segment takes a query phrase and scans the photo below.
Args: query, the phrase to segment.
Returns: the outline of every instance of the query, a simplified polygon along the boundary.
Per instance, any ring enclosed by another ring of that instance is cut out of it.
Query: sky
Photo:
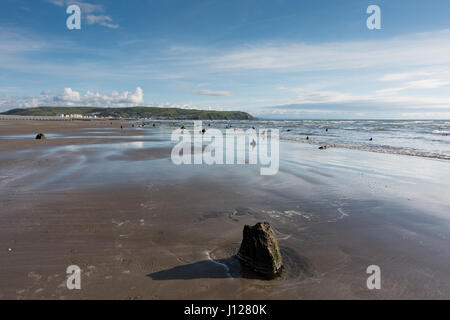
[[[88,0],[79,1],[59,0],[2,0],[0,14],[0,112],[15,108],[23,108],[47,105],[121,107],[137,105],[222,110],[242,110],[260,118],[281,119],[450,119],[450,0],[347,0],[343,1],[307,0]],[[81,30],[68,30],[66,22],[70,15],[65,11],[73,3],[81,8]],[[370,15],[366,11],[370,5],[378,5],[381,11],[381,29],[368,30],[366,22]]]

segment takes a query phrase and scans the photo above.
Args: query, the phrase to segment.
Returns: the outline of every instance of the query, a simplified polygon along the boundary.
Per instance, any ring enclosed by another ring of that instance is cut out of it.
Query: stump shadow
[[[234,255],[228,258],[209,260],[204,260],[171,268],[146,275],[154,280],[182,280],[205,279],[215,279],[236,278],[266,280],[272,280],[257,273],[252,270],[244,264]],[[294,250],[287,248],[281,248],[284,263],[284,267],[279,279],[305,278],[313,274],[311,267],[305,258],[298,255]]]
[[[236,256],[233,256],[225,259],[209,260],[204,260],[184,265],[178,266],[146,275],[154,280],[183,280],[202,279],[241,278],[260,279],[264,279],[263,277],[252,271],[242,264]]]

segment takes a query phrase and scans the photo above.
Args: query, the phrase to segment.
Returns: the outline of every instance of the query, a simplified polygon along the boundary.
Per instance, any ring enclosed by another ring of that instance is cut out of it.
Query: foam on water
[[[276,128],[280,130],[280,139],[297,142],[334,147],[345,148],[376,152],[407,155],[450,160],[450,122],[446,120],[410,120],[406,121],[392,120],[263,120],[257,121],[204,121],[203,125],[207,130],[209,122],[212,128],[227,129],[231,124],[231,129],[236,128],[248,129],[253,127],[259,129]],[[171,122],[175,126],[181,123],[188,128],[190,121]]]

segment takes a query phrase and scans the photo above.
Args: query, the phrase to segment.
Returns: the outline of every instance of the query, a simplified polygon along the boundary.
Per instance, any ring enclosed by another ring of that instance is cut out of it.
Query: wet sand
[[[170,160],[170,132],[160,128],[132,128],[130,124],[105,121],[41,122],[0,121],[0,135],[20,136],[0,140],[0,299],[420,299],[450,299],[450,161],[337,149],[319,150],[314,146],[290,142],[281,142],[280,171],[276,176],[260,176],[258,166],[175,166]],[[243,270],[233,256],[240,243],[243,225],[268,220],[276,231],[287,268],[279,279],[267,281]],[[82,269],[81,290],[67,290],[65,269],[73,263]],[[366,268],[374,264],[380,266],[382,275],[381,290],[368,290]],[[38,141],[32,138],[38,131],[49,135],[48,140]]]

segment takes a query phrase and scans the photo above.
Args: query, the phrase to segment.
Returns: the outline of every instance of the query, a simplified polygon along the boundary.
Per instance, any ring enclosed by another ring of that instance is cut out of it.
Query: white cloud
[[[61,6],[61,7],[65,5],[66,1],[62,0],[45,0],[49,3],[59,6]]]
[[[57,94],[52,94],[52,91],[48,90],[44,91],[38,96],[4,96],[0,95],[0,113],[15,108],[30,108],[42,106],[87,106],[110,107],[120,107],[143,106],[166,108],[197,109],[198,110],[224,110],[219,107],[213,108],[207,105],[201,106],[191,102],[181,104],[166,102],[156,102],[146,103],[144,100],[144,94],[142,88],[138,87],[133,92],[125,91],[121,93],[114,91],[109,95],[103,95],[99,93],[94,93],[89,90],[83,94],[70,88],[66,88],[61,92]]]
[[[438,79],[425,79],[421,80],[417,80],[405,83],[408,88],[421,89],[432,89],[441,87],[446,86],[450,83],[449,82],[444,80]]]
[[[337,91],[315,90],[310,90],[302,88],[289,88],[281,87],[278,89],[293,92],[297,96],[292,99],[285,105],[297,105],[299,109],[303,105],[353,105],[359,107],[367,107],[388,106],[403,109],[411,109],[427,107],[432,107],[438,109],[450,109],[450,97],[444,96],[421,96],[417,95],[411,96],[407,95],[403,96],[397,95],[395,90],[379,90],[369,94],[361,95]],[[417,86],[431,86],[431,83],[421,84]]]
[[[444,112],[450,108],[450,97],[446,86],[450,84],[450,30],[445,30],[370,41],[329,43],[264,43],[231,49],[226,48],[174,47],[169,50],[154,48],[150,50],[143,48],[129,56],[120,51],[97,48],[79,48],[61,39],[46,39],[37,34],[33,37],[21,36],[16,39],[12,33],[5,35],[0,30],[0,54],[0,68],[40,76],[44,79],[65,79],[68,74],[78,83],[83,81],[114,78],[132,82],[137,78],[142,80],[179,79],[189,79],[187,83],[203,83],[194,87],[184,88],[186,92],[210,96],[207,103],[219,108],[224,96],[232,96],[236,99],[227,99],[227,106],[234,101],[233,108],[252,111],[263,106],[293,104],[305,106],[310,104],[323,107],[327,104],[351,104],[371,108],[375,105],[389,107],[396,112],[406,112],[405,108],[440,108]],[[18,106],[32,106],[55,103],[54,98],[69,104],[114,105],[126,105],[130,101],[141,101],[134,104],[143,104],[143,100],[135,92],[104,95],[92,92],[80,93],[78,102],[77,91],[49,95],[47,100],[43,97],[18,97],[7,102],[8,108]],[[63,58],[66,53],[72,54],[76,50],[80,57],[74,64],[68,64],[64,59],[56,60],[33,54],[30,50],[55,52],[54,47]],[[291,94],[284,94],[270,89],[281,83],[290,87],[299,87],[305,84],[302,88],[284,88]],[[197,108],[195,101],[184,104],[152,104],[156,106],[175,106],[185,108]],[[207,87],[222,87],[224,82],[231,87],[233,92],[203,89]],[[114,23],[106,18],[89,18],[96,22]],[[5,111],[7,98],[0,99],[0,105]],[[96,8],[93,15],[108,17]],[[55,85],[43,82],[44,88]]]
[[[417,77],[420,76],[429,76],[433,74],[429,72],[417,71],[419,72],[410,72],[400,73],[386,74],[378,80],[383,81],[399,81]]]
[[[416,90],[435,89],[450,85],[449,81],[441,79],[419,79],[421,80],[416,80],[403,83],[401,87],[394,87],[383,89],[377,90],[376,93],[381,94],[395,94],[401,91],[414,89]]]
[[[53,97],[53,101],[58,102],[68,103],[72,103],[81,102],[81,96],[79,92],[74,91],[70,88],[65,88],[62,94],[56,95],[58,96]]]
[[[102,15],[97,15],[99,16],[93,15],[87,15],[87,17],[86,19],[88,24],[99,24],[99,25],[114,29],[119,28],[119,25],[115,24],[112,23],[112,18],[108,16]]]
[[[48,90],[44,92],[39,96],[28,96],[14,97],[0,96],[0,111],[5,111],[14,108],[22,108],[37,107],[45,105],[48,106],[79,106],[120,107],[143,105],[145,104],[143,90],[139,87],[137,87],[134,92],[125,91],[121,93],[114,91],[109,95],[103,95],[99,93],[95,93],[88,91],[84,94],[81,93],[70,88],[66,88],[60,93],[55,95],[51,95],[51,91]]]
[[[438,31],[407,35],[393,38],[368,41],[340,42],[334,42],[314,44],[302,43],[275,43],[252,45],[221,54],[204,58],[202,62],[220,70],[253,70],[287,72],[342,70],[370,68],[386,68],[390,67],[434,65],[450,63],[450,29]]]
[[[317,90],[310,90],[303,88],[289,88],[281,87],[278,89],[292,92],[298,96],[290,103],[301,104],[305,104],[328,103],[346,103],[364,100],[364,98],[359,96],[350,94],[333,91]]]
[[[408,112],[402,113],[399,115],[403,118],[410,119],[450,119],[450,112],[444,112],[446,111],[442,112]]]
[[[213,96],[232,96],[232,93],[228,91],[219,91],[206,89],[202,89],[200,90],[196,90],[192,92],[198,94],[200,95]]]
[[[86,2],[80,0],[76,1],[72,0],[45,0],[49,3],[62,7],[66,7],[72,4],[75,4],[79,6],[82,11],[82,12],[86,13],[99,12],[103,12],[104,10],[103,6]]]
[[[88,3],[80,0],[76,1],[72,0],[45,0],[49,3],[62,7],[66,7],[70,5],[75,4],[79,6],[82,11],[82,12],[89,13],[96,12],[100,12],[104,11],[104,10],[103,6],[95,4]]]
[[[39,51],[46,47],[45,42],[37,40],[32,36],[20,31],[15,30],[13,31],[4,27],[0,27],[0,56],[14,55],[18,53],[26,53],[34,51]]]

